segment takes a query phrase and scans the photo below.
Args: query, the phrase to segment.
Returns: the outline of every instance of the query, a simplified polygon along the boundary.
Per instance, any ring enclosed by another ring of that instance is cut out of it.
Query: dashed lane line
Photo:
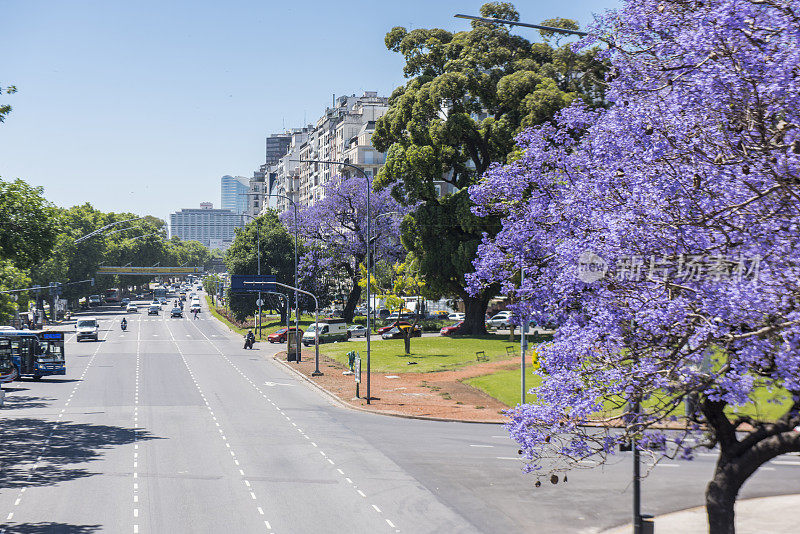
[[[291,423],[291,418],[284,413],[282,409],[273,402],[261,389],[257,383],[239,369],[240,368],[228,358],[205,333],[192,323],[198,331],[220,355],[244,380],[248,382],[263,399],[276,409],[278,413]],[[348,484],[363,498],[367,497],[365,493],[349,478],[345,474],[340,468],[336,470]],[[320,450],[321,456],[332,465],[335,465],[332,459],[329,458],[325,452]],[[306,439],[310,441],[310,439],[300,427],[296,427]],[[378,513],[383,514],[376,505],[372,504],[372,508]],[[396,533],[401,532],[389,521],[386,522],[394,529]],[[312,441],[311,445],[317,448],[317,444]]]
[[[74,396],[78,389],[82,384],[86,374],[93,363],[99,351],[103,347],[103,343],[99,343],[83,371],[79,377],[77,383],[73,388],[69,396],[57,418],[53,423],[49,432],[43,443],[36,460],[29,470],[26,480],[29,483],[36,471],[40,466],[39,464],[50,446],[51,440],[56,436],[56,432],[62,423],[62,418],[66,409],[70,404]],[[15,510],[21,504],[23,496],[30,486],[26,485],[19,490],[13,506]],[[16,511],[10,511],[6,517],[6,521],[12,521]],[[102,341],[105,341],[112,329],[108,327]],[[0,534],[5,534],[8,528],[4,527],[0,529]]]
[[[232,459],[240,474],[244,477],[244,470],[240,468],[240,463],[234,451],[228,442],[226,437],[216,418],[216,416],[202,389],[197,381],[196,377],[172,332],[167,324],[167,328],[171,339],[175,345],[187,370],[205,405],[211,416],[216,423],[222,441],[229,452]],[[257,502],[256,510],[260,516],[264,516],[263,508],[258,505],[258,499],[255,493],[251,490],[251,485],[248,479],[244,478],[243,481],[252,501]],[[270,534],[272,533],[269,522],[265,520],[265,525]]]

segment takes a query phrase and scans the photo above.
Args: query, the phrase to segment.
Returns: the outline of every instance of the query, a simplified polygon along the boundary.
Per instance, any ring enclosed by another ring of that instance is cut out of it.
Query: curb
[[[289,363],[279,359],[276,354],[270,358],[298,376],[306,382],[333,400],[341,406],[352,410],[382,416],[397,417],[397,418],[422,420],[442,422],[464,423],[473,424],[500,425],[505,424],[502,422],[491,421],[483,420],[462,420],[458,419],[424,416],[377,411],[355,406],[344,401],[334,394],[318,384],[299,371],[293,368]]]

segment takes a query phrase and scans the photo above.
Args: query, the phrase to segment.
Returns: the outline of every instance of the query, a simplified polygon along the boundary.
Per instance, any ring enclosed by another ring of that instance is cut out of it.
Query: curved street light
[[[295,231],[294,248],[294,283],[295,287],[298,287],[298,265],[297,244],[298,240],[297,217],[297,212],[296,205],[289,199],[294,208]],[[260,225],[258,217],[246,213],[242,213],[242,217],[248,217],[256,222],[258,245],[257,243],[258,267],[257,275],[261,275],[260,246]],[[298,294],[295,290],[295,332],[299,332],[299,317]],[[261,317],[261,306],[259,306],[259,322]],[[259,329],[259,337],[261,340],[261,329]],[[262,299],[259,291],[259,301]],[[287,302],[287,315],[289,308]]]
[[[364,177],[367,183],[367,194],[366,198],[367,202],[366,216],[367,222],[367,237],[366,241],[367,245],[366,255],[367,267],[367,307],[366,330],[367,358],[367,369],[366,398],[367,404],[370,404],[371,398],[370,380],[371,362],[371,347],[370,343],[371,333],[370,323],[371,305],[371,301],[370,288],[372,263],[371,258],[370,242],[371,238],[371,208],[370,204],[371,182],[365,171],[359,166],[349,163],[326,160],[310,160],[300,159],[298,160],[290,160],[302,163],[311,163],[343,166],[354,169]]]

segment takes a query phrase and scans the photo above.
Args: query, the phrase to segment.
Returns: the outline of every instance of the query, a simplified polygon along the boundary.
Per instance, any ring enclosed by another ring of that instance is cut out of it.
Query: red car
[[[463,325],[464,321],[460,321],[456,323],[448,326],[443,327],[440,331],[440,335],[444,336],[448,336],[452,335],[457,334]]]
[[[270,334],[267,338],[270,343],[282,343],[287,341],[287,334],[289,330],[294,331],[295,327],[288,328],[284,327],[277,331],[272,334]],[[298,329],[299,335],[301,338],[304,332],[302,329]]]
[[[387,332],[396,326],[400,326],[404,325],[409,326],[412,324],[410,322],[402,320],[398,320],[391,324],[380,328],[377,331],[377,335],[381,335]]]

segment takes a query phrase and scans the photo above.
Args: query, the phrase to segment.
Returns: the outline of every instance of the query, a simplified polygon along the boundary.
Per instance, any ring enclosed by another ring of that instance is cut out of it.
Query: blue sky
[[[452,18],[455,13],[477,14],[482,1],[407,0],[391,3],[375,1],[162,1],[73,1],[0,0],[0,31],[4,37],[0,63],[0,86],[15,84],[20,92],[0,99],[15,108],[0,129],[0,176],[4,179],[20,178],[44,187],[46,196],[60,206],[90,202],[102,210],[152,214],[164,218],[172,211],[210,201],[219,206],[220,177],[225,174],[250,176],[263,160],[265,135],[315,120],[336,95],[376,90],[384,96],[403,83],[401,57],[384,49],[384,34],[394,26],[468,29],[468,21]],[[576,19],[585,27],[594,14],[616,6],[617,0],[582,0],[560,3],[539,0],[515,3],[523,21],[536,22],[558,16]],[[532,30],[517,29],[520,34],[534,38]]]

